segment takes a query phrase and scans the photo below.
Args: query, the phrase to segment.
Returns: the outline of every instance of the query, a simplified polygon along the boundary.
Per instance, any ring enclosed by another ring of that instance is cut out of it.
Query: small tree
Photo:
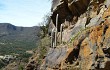
[[[41,31],[42,29],[41,34],[41,38],[45,37],[47,35],[48,31],[49,24],[51,19],[50,18],[50,13],[46,13],[48,14],[44,15],[43,20],[41,23],[39,23]]]

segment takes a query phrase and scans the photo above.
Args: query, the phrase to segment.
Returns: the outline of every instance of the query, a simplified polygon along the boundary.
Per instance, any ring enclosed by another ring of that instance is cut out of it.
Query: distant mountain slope
[[[37,40],[38,38],[37,34],[39,33],[40,29],[38,26],[30,27],[18,27],[8,23],[0,23],[0,41],[1,39],[10,40],[20,40],[33,41]]]
[[[38,35],[40,31],[40,27],[36,26],[32,27],[21,27],[15,26],[9,23],[0,23],[0,55],[8,54],[15,53],[15,54],[18,53],[16,54],[23,53],[28,50],[30,50],[38,46],[36,46],[37,41],[41,38],[38,37]]]

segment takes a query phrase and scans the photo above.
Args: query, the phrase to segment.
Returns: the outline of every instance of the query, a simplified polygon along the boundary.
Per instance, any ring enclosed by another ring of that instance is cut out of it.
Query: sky
[[[51,5],[51,1],[49,0],[0,0],[0,23],[10,23],[17,26],[22,26],[27,27],[36,26],[36,25],[38,26],[40,22],[44,21],[43,20],[44,15],[45,15],[50,12]]]

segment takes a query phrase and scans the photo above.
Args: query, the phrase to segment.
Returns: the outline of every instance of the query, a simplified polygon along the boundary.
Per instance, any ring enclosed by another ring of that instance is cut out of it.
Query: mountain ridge
[[[13,25],[9,23],[0,23],[0,39],[3,39],[1,38],[8,40],[6,39],[11,40],[9,39],[16,40],[20,40],[18,39],[27,40],[25,39],[30,38],[32,40],[34,40],[36,37],[38,39],[37,33],[38,34],[40,30],[40,27],[36,26],[30,27],[22,27]],[[36,34],[36,35],[35,36],[35,34]],[[35,37],[35,38],[34,39],[34,37]]]

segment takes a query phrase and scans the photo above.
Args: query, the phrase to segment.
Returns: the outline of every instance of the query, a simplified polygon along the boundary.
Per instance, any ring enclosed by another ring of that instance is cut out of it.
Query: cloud
[[[48,13],[50,10],[50,2],[47,1],[49,0],[2,0],[0,1],[5,7],[5,9],[4,10],[0,10],[0,22],[7,22],[11,23],[15,25],[22,26],[31,26],[36,25],[40,22],[42,21],[42,16],[43,18],[44,14]]]

